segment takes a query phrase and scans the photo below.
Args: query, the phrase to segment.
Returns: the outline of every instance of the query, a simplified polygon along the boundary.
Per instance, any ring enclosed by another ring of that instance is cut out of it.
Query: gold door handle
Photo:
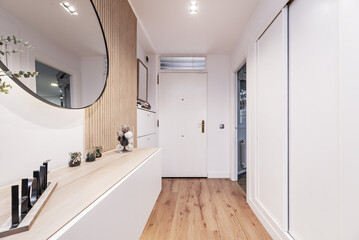
[[[202,125],[201,123],[202,129],[202,133],[206,132],[205,131],[205,122],[206,121],[202,120]]]

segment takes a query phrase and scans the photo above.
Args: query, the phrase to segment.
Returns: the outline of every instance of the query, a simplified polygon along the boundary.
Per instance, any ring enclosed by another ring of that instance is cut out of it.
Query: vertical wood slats
[[[118,142],[116,132],[120,129],[123,124],[129,125],[135,127],[135,145],[136,143],[137,115],[136,110],[137,88],[137,55],[136,51],[137,43],[137,20],[127,0],[92,0],[97,10],[103,26],[107,42],[109,57],[109,74],[107,82],[107,86],[101,98],[93,105],[85,110],[85,121],[84,134],[85,150],[97,145],[103,146],[103,151],[114,149]]]

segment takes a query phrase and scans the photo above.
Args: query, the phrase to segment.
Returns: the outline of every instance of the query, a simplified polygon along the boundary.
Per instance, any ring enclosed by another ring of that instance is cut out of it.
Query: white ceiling
[[[147,35],[154,51],[158,54],[228,54],[235,46],[238,41],[245,26],[254,10],[258,0],[198,0],[198,14],[194,15],[189,15],[190,0],[129,0],[135,13],[143,28],[145,35]]]

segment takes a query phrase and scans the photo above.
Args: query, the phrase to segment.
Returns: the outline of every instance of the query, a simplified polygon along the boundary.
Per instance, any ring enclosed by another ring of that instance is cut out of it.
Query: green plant
[[[69,153],[70,157],[71,160],[75,160],[77,157],[81,157],[82,153],[80,152],[71,152]]]
[[[34,49],[33,48],[29,43],[17,38],[14,36],[7,36],[5,37],[1,36],[0,39],[0,46],[5,46],[5,50],[0,50],[0,55],[8,57],[12,54],[21,53],[24,51],[21,49],[8,50],[8,45],[11,44],[30,49]],[[18,78],[23,77],[27,78],[34,77],[38,75],[38,72],[28,72],[22,71],[16,72],[0,70],[0,93],[8,94],[10,89],[13,87],[9,84],[8,84],[1,79],[1,77],[13,77]]]
[[[94,152],[96,156],[96,158],[100,158],[102,155],[102,146],[95,146],[93,147],[94,151]]]
[[[93,152],[87,152],[86,155],[87,158],[91,158],[95,157],[95,153]]]

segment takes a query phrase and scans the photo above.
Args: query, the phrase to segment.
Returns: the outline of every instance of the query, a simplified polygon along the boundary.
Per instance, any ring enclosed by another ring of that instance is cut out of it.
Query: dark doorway
[[[237,104],[237,130],[238,162],[238,183],[246,193],[246,134],[246,109],[247,111],[246,104],[246,64],[244,64],[237,74]]]

